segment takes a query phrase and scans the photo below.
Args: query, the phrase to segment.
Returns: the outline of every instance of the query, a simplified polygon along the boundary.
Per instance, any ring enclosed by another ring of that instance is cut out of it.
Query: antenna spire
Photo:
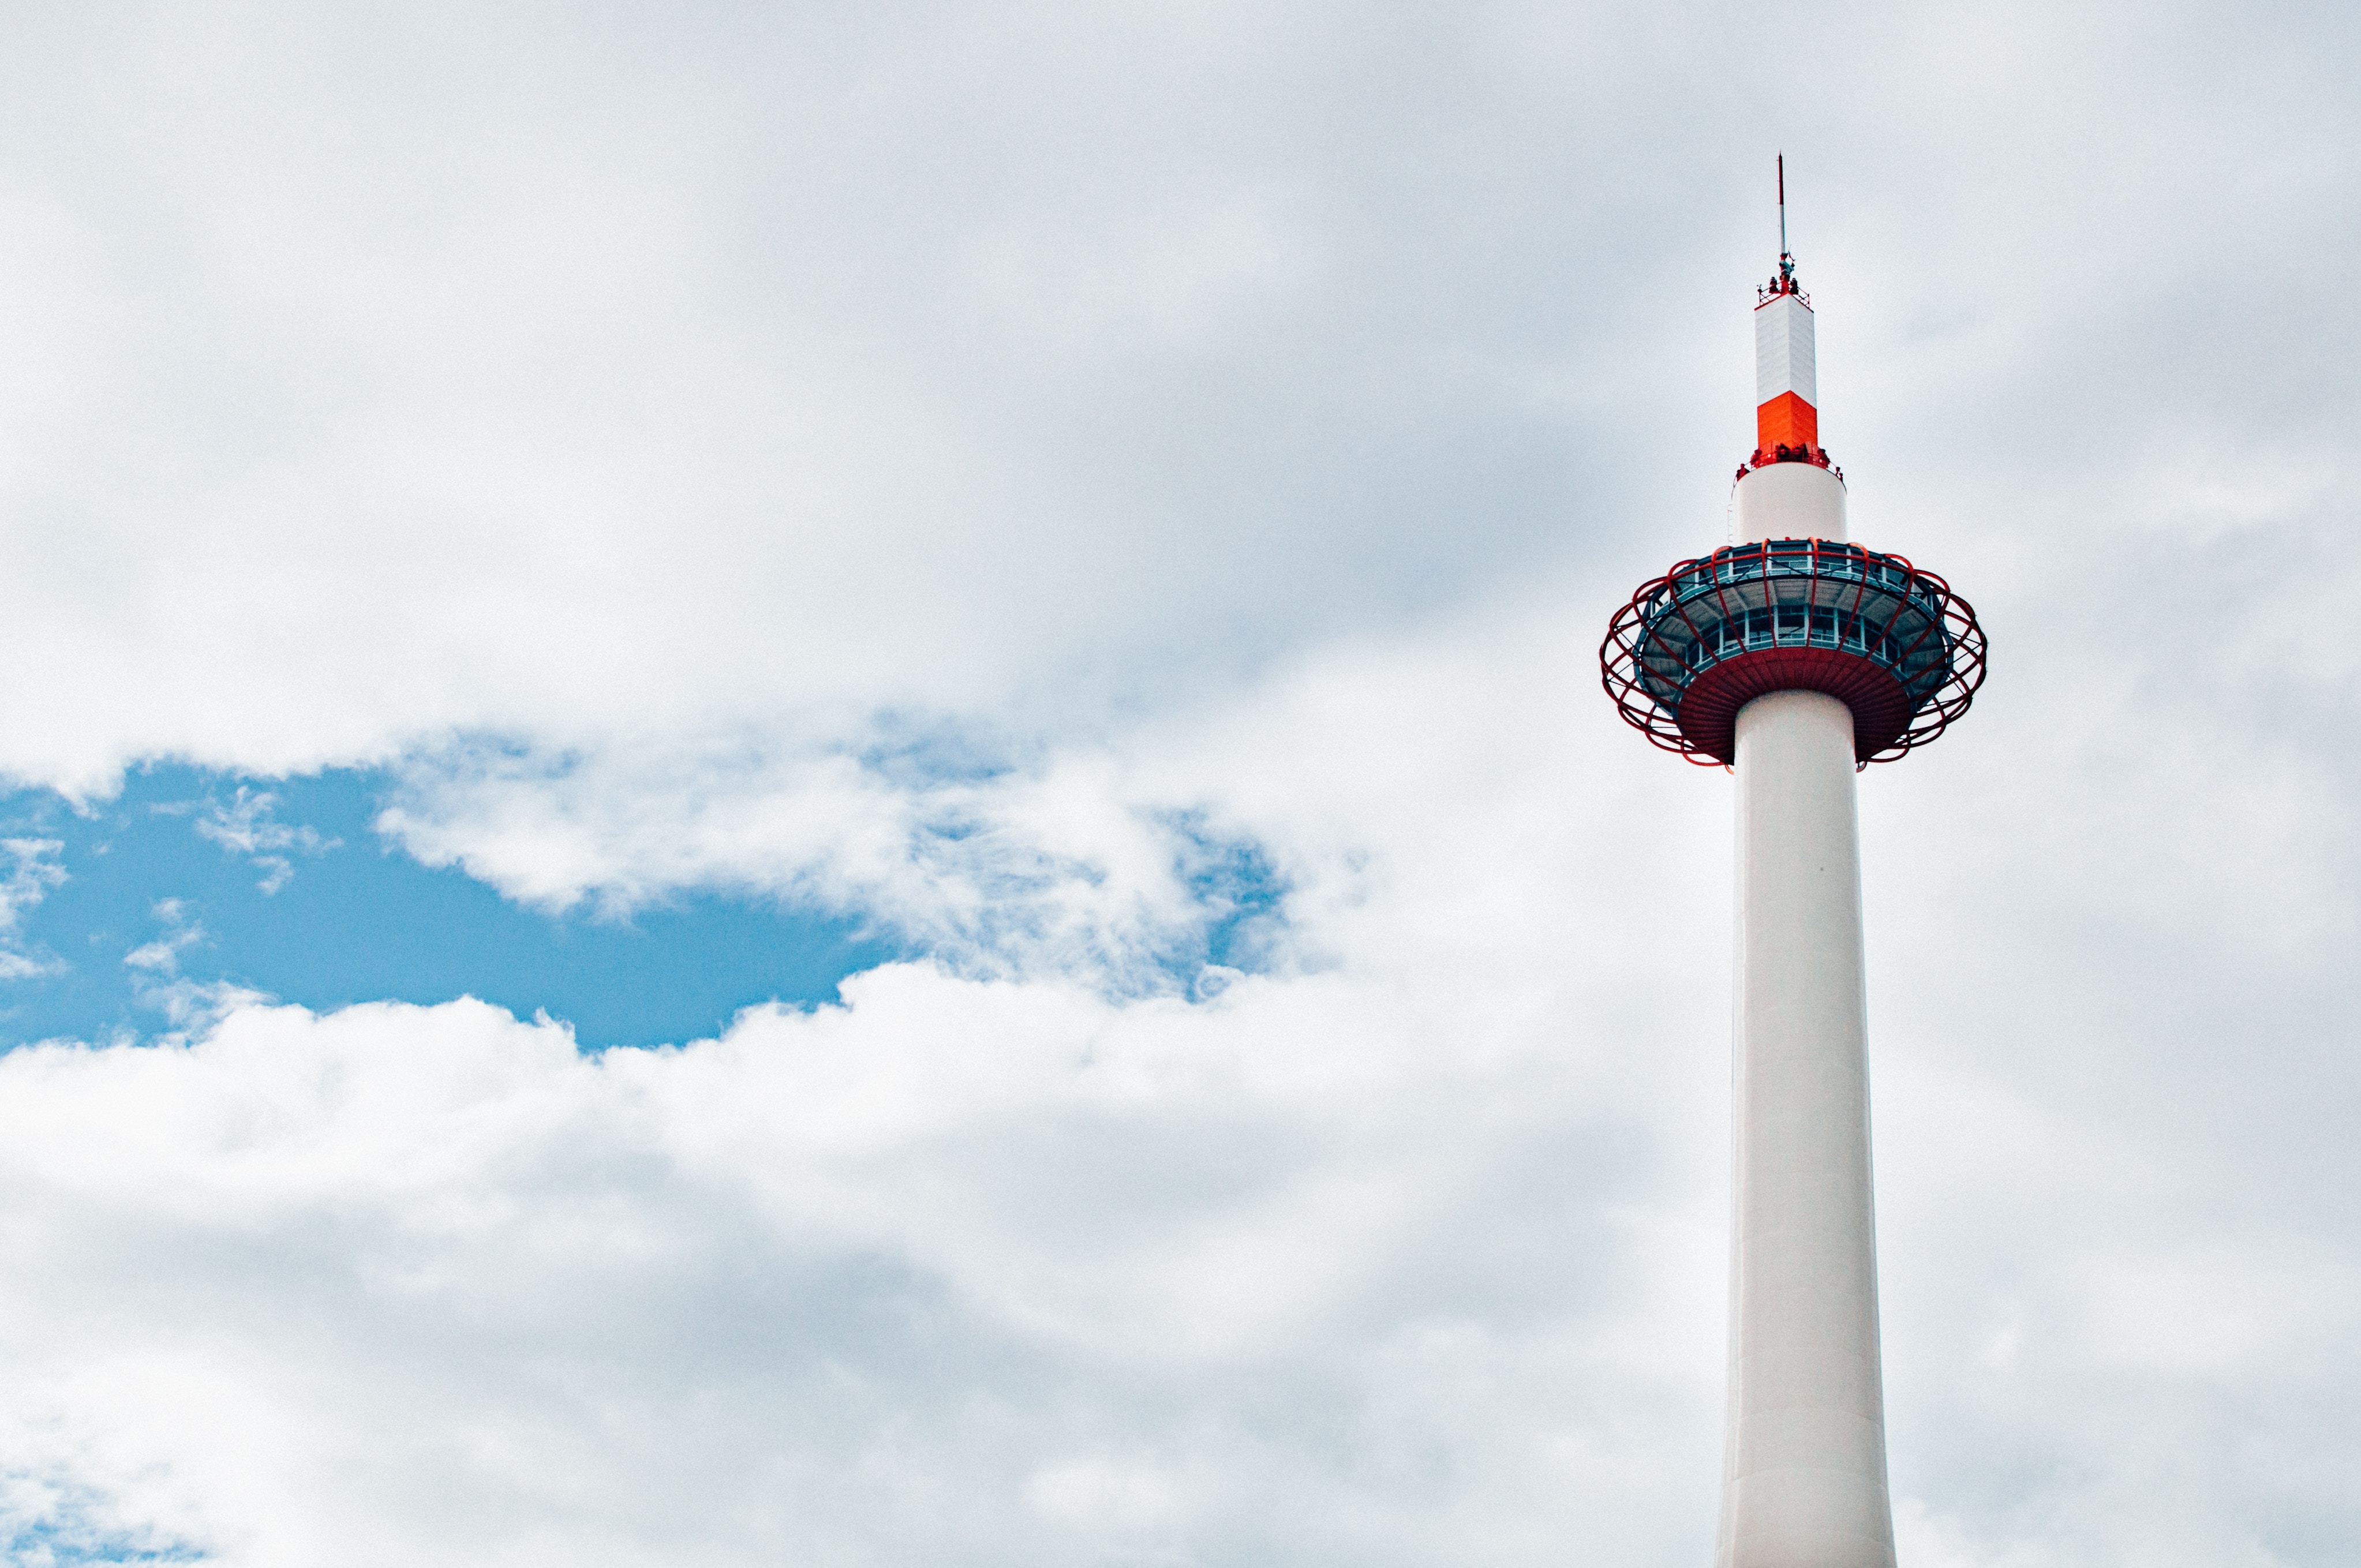
[[[1793,291],[1794,259],[1788,246],[1784,180],[1784,151],[1777,156],[1777,191],[1780,233],[1779,275],[1781,282],[1788,287],[1785,291]]]

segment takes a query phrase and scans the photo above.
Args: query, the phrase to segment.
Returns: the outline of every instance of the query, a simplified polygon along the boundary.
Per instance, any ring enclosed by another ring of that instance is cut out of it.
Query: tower
[[[1728,1401],[1719,1568],[1893,1568],[1894,1557],[1886,1469],[1872,1204],[1856,773],[1929,741],[1966,709],[1984,674],[1984,639],[1971,608],[1933,574],[1847,541],[1845,479],[1819,444],[1814,313],[1786,247],[1782,167],[1781,257],[1755,307],[1757,448],[1737,472],[1730,543],[1643,585],[1613,618],[1601,651],[1603,682],[1624,718],[1659,746],[1736,774],[1736,948],[1733,997],[1733,1185]]]

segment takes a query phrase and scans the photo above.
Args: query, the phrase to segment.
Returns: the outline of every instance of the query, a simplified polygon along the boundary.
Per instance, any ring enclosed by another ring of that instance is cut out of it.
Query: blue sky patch
[[[157,1035],[174,1026],[173,1007],[221,985],[244,988],[316,1009],[388,998],[429,1004],[469,993],[530,1017],[538,1009],[573,1023],[585,1047],[650,1045],[712,1036],[741,1007],[775,1000],[800,1004],[833,1000],[842,977],[902,955],[900,948],[851,920],[757,900],[691,894],[620,921],[589,912],[555,916],[519,905],[456,869],[432,869],[384,843],[369,826],[392,782],[375,771],[341,771],[282,781],[243,780],[177,764],[133,772],[119,797],[82,813],[48,790],[0,795],[5,896],[21,907],[13,960],[0,960],[0,1046],[64,1036],[88,1039]]]

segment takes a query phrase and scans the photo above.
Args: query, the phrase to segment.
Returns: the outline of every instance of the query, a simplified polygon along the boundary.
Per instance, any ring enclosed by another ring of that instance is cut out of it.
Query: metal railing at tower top
[[[1873,553],[1858,544],[1817,539],[1779,539],[1723,547],[1708,557],[1682,564],[1662,580],[1672,593],[1685,595],[1711,586],[1734,584],[1766,577],[1858,581],[1912,594],[1932,608],[1940,606],[1940,580],[1910,565],[1905,558]]]
[[[1864,729],[1862,761],[1889,760],[1932,738],[1967,706],[1983,675],[1983,637],[1971,609],[1938,577],[1897,556],[1838,541],[1799,538],[1725,546],[1645,584],[1615,617],[1601,650],[1602,679],[1625,718],[1659,744],[1697,760],[1724,761],[1730,703],[1757,689],[1822,689],[1850,703]],[[1703,688],[1706,713],[1684,713],[1693,688]]]
[[[1817,646],[1850,650],[1890,669],[1914,700],[1930,695],[1949,674],[1953,637],[1945,630],[1943,608],[1949,590],[1905,560],[1839,542],[1795,538],[1730,546],[1668,573],[1660,590],[1642,605],[1639,673],[1651,696],[1676,709],[1682,690],[1697,673],[1719,660],[1761,648]]]

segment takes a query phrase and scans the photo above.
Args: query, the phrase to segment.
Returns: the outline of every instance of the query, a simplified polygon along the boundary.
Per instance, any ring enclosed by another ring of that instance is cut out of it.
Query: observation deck
[[[1727,765],[1734,760],[1736,714],[1751,699],[1784,689],[1819,691],[1844,702],[1852,714],[1857,765],[1893,760],[1931,740],[1967,708],[1984,676],[1984,637],[1971,607],[1940,578],[1903,558],[1827,539],[1777,539],[1721,548],[1645,584],[1614,617],[1600,652],[1603,683],[1624,718],[1655,744],[1701,765]]]

